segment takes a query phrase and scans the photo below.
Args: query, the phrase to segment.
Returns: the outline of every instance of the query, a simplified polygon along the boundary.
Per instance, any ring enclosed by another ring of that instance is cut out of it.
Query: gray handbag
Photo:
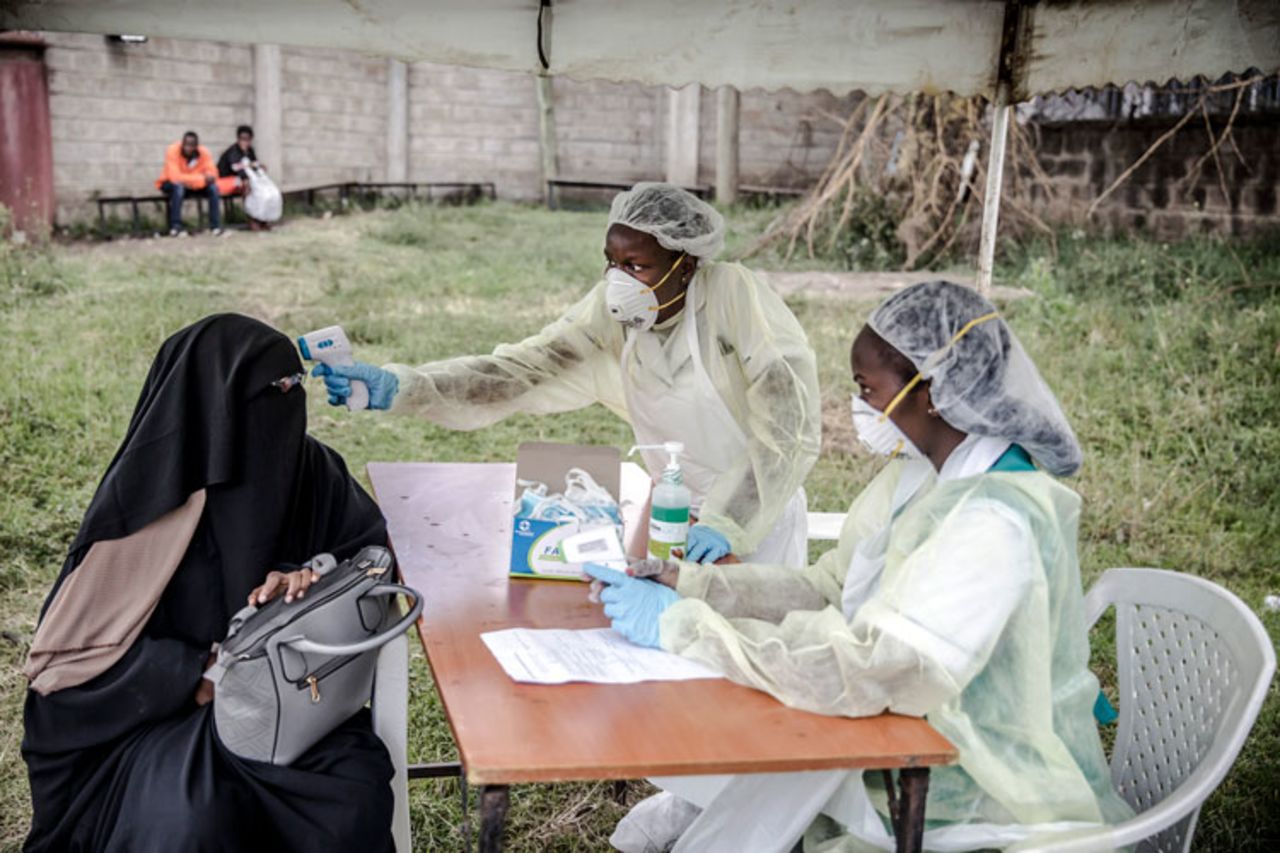
[[[261,607],[247,606],[233,617],[214,664],[204,675],[215,684],[213,706],[216,731],[226,748],[243,758],[286,766],[366,704],[371,698],[378,649],[409,629],[422,611],[421,595],[410,587],[388,582],[394,562],[388,549],[367,547],[339,565],[329,553],[314,557],[307,565],[322,576],[303,597],[287,604],[281,595]],[[395,595],[404,595],[414,601],[408,614],[402,616]]]

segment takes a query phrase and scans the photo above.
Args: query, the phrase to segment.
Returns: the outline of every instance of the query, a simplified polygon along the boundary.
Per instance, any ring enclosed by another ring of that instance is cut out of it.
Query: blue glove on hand
[[[662,612],[682,597],[672,589],[653,581],[635,578],[600,564],[588,563],[583,566],[584,573],[606,584],[600,595],[606,616],[610,618],[613,630],[638,645],[661,649],[659,622]]]
[[[316,365],[311,375],[323,377],[328,394],[329,405],[338,406],[345,405],[351,393],[351,379],[365,382],[369,392],[369,409],[384,410],[389,409],[398,390],[398,379],[394,374],[373,365],[358,362],[352,365],[328,365],[323,363]]]
[[[727,539],[715,529],[702,524],[695,524],[689,529],[685,551],[685,560],[702,563],[713,562],[731,553],[731,546]]]

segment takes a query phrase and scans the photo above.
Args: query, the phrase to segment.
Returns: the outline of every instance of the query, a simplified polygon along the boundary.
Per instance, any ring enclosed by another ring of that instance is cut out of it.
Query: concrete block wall
[[[578,81],[558,77],[553,82],[559,174],[566,178],[630,181],[661,179],[665,172],[666,104],[663,88],[630,83],[614,83],[602,81]]]
[[[1196,163],[1209,151],[1210,141],[1202,125],[1192,122],[1167,141],[1100,205],[1096,218],[1110,228],[1144,230],[1162,239],[1177,239],[1197,233],[1244,235],[1275,229],[1280,223],[1277,199],[1280,194],[1280,146],[1277,142],[1277,120],[1262,118],[1237,123],[1231,132],[1235,147],[1228,143],[1219,148],[1226,188],[1225,196],[1212,157],[1203,164],[1197,176],[1188,177]],[[1079,220],[1087,206],[1169,129],[1172,120],[1162,119],[1120,124],[1108,122],[1080,122],[1040,127],[1040,159],[1047,173],[1053,177],[1059,198],[1057,205],[1042,201],[1043,212],[1053,221]]]
[[[410,67],[408,77],[409,181],[494,181],[499,197],[526,200],[542,198],[539,129],[534,78],[528,74],[418,62]]]
[[[155,38],[142,45],[112,45],[103,36],[46,33],[57,218],[62,223],[93,215],[95,196],[152,194],[165,148],[187,129],[196,130],[215,157],[232,141],[236,124],[253,123],[255,104],[254,48],[244,45]],[[405,172],[409,181],[493,181],[500,198],[537,201],[543,194],[536,83],[531,75],[420,62],[407,67]],[[268,163],[287,189],[350,180],[387,180],[390,124],[388,60],[345,51],[281,48],[279,94],[283,164]],[[1280,186],[1280,146],[1276,145],[1277,115],[1261,114],[1239,119],[1232,135],[1244,161],[1227,145],[1219,153],[1226,170],[1227,192],[1223,193],[1211,161],[1190,186],[1184,177],[1210,144],[1199,123],[1190,123],[1101,207],[1103,222],[1116,227],[1141,227],[1167,239],[1198,232],[1244,233],[1275,227]],[[556,78],[553,82],[559,175],[619,182],[666,177],[670,94],[662,87]],[[837,146],[841,125],[861,96],[751,90],[741,93],[739,125],[740,182],[745,185],[807,187],[817,178]],[[1077,221],[1088,204],[1170,126],[1168,118],[1118,122],[1079,122],[1039,125],[1043,164],[1059,188],[1057,204],[1041,198],[1041,211],[1050,221]],[[698,183],[711,184],[715,179],[716,96],[703,88],[684,163],[696,152]]]
[[[379,181],[386,180],[387,60],[351,52],[287,47],[281,50],[281,78],[282,132],[286,186],[309,186],[346,181]]]
[[[93,197],[150,194],[166,146],[192,128],[216,158],[233,139],[236,125],[254,121],[254,55],[251,46],[154,38],[142,45],[113,45],[100,35],[45,33],[59,222],[94,215]],[[535,81],[530,75],[419,62],[408,67],[407,179],[411,181],[494,181],[499,197],[536,201],[543,194]],[[283,163],[267,163],[286,188],[354,180],[387,180],[388,66],[386,59],[342,51],[285,47],[280,50],[280,102]],[[666,89],[635,84],[556,79],[553,84],[560,175],[618,182],[665,177],[668,106]],[[755,91],[742,95],[741,158],[744,184],[802,185],[817,175],[835,145],[835,125],[818,117],[816,110],[847,111],[844,101],[825,94],[766,93]],[[699,182],[714,180],[715,98],[704,91],[699,114]]]
[[[755,89],[740,92],[739,169],[740,183],[746,185],[807,188],[816,180],[835,152],[842,128],[835,120],[848,117],[862,96],[858,94],[838,97],[827,92],[799,93],[788,90],[772,92]],[[715,182],[716,114],[714,91],[703,88],[699,164],[700,181],[709,184]]]
[[[241,45],[156,39],[139,46],[110,46],[101,35],[45,33],[56,197],[58,222],[65,222],[86,214],[86,200],[99,196],[154,193],[154,182],[161,170],[165,146],[194,129],[215,158],[233,141],[235,125],[251,119],[253,98],[251,48]]]

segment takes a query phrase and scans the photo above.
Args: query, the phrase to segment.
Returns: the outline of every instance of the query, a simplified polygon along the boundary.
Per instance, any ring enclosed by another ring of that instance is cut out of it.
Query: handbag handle
[[[300,635],[283,639],[278,642],[278,646],[287,646],[297,652],[321,654],[335,656],[353,655],[381,647],[405,631],[417,620],[423,608],[422,596],[416,590],[403,585],[391,583],[382,583],[370,589],[364,596],[384,596],[402,594],[413,598],[414,602],[408,613],[395,624],[382,632],[355,643],[343,645],[333,645],[314,642]]]

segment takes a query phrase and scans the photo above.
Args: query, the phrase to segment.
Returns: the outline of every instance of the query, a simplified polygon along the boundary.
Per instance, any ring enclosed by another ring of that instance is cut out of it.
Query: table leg
[[[488,785],[482,787],[479,794],[481,815],[480,839],[479,848],[481,853],[498,853],[502,850],[506,816],[509,804],[509,788],[504,785]]]
[[[472,847],[472,829],[469,808],[469,792],[465,775],[460,775],[459,780],[459,789],[461,805],[462,823],[462,830],[464,841],[464,852],[471,853]]]
[[[896,797],[891,773],[887,770],[883,771],[889,800],[890,815],[895,837],[895,848],[898,853],[918,853],[922,849],[929,771],[927,767],[904,768],[899,772],[898,791]]]

